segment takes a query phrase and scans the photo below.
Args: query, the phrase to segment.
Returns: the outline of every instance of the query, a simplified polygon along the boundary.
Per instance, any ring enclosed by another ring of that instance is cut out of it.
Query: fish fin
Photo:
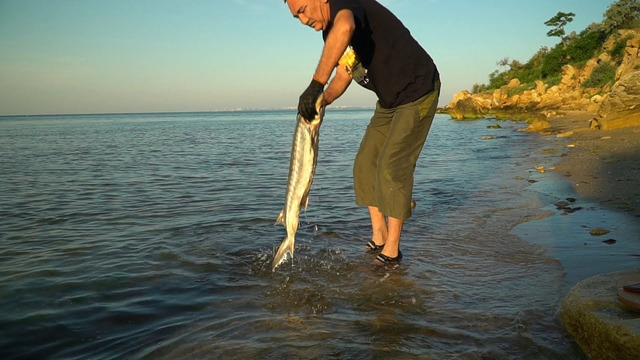
[[[301,200],[301,206],[306,210],[308,206],[309,200],[309,193],[307,192]]]
[[[276,224],[284,224],[285,221],[284,208],[280,213],[276,221]]]
[[[272,263],[272,271],[275,271],[276,268],[287,259],[287,253],[293,258],[294,249],[294,245],[295,239],[292,237],[285,237],[278,250],[276,254]]]

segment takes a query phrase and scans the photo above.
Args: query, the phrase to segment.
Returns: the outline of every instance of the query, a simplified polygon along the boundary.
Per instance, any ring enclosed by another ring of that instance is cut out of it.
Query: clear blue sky
[[[102,113],[114,112],[202,111],[241,108],[276,108],[296,105],[298,96],[308,84],[315,68],[323,45],[321,34],[301,25],[289,12],[282,0],[0,0],[0,114]],[[525,62],[543,45],[553,46],[559,39],[547,37],[544,22],[560,11],[576,13],[575,20],[566,27],[567,33],[581,30],[591,23],[601,21],[603,13],[613,0],[380,0],[394,12],[435,60],[441,72],[443,87],[440,104],[447,104],[456,91],[470,88],[475,83],[486,83],[498,60],[507,57]],[[347,93],[334,104],[340,106],[373,106],[376,98],[373,94],[352,83]]]

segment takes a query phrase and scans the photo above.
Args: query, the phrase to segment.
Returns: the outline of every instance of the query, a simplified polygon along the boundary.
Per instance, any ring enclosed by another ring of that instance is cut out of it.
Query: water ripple
[[[367,211],[354,207],[351,166],[370,111],[330,111],[321,132],[321,145],[316,178],[311,191],[309,209],[301,214],[294,259],[272,273],[270,261],[286,230],[273,224],[283,205],[294,112],[113,115],[6,118],[0,120],[0,318],[0,355],[4,359],[33,358],[356,358],[451,358],[556,359],[581,357],[555,319],[563,271],[539,246],[528,244],[508,233],[520,219],[535,215],[538,203],[522,194],[530,170],[548,155],[537,153],[539,138],[515,131],[520,125],[507,122],[491,142],[479,140],[487,133],[486,122],[453,122],[438,116],[417,168],[414,196],[417,206],[403,238],[404,263],[396,268],[379,268],[363,249],[370,232]]]

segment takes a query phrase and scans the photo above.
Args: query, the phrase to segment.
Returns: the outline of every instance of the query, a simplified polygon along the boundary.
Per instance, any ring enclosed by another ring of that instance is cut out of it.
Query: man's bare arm
[[[336,75],[332,79],[324,93],[324,101],[327,106],[332,103],[344,93],[350,84],[352,79],[346,70],[342,67],[338,66],[336,71]]]
[[[336,14],[331,31],[330,31],[326,40],[321,58],[313,78],[317,81],[323,84],[327,83],[334,69],[337,65],[340,58],[343,54],[350,42],[355,29],[355,21],[352,12],[347,9],[343,9]]]

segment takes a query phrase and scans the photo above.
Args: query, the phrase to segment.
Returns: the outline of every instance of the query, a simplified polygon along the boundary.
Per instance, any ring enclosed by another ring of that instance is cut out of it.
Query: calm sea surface
[[[519,239],[509,230],[524,219],[537,217],[546,202],[527,189],[538,165],[557,160],[557,145],[536,134],[516,132],[523,124],[501,121],[502,129],[487,129],[495,120],[456,122],[438,114],[418,164],[414,196],[418,206],[405,228],[402,249],[406,259],[398,268],[386,269],[372,265],[374,256],[363,251],[370,234],[367,209],[355,207],[352,189],[352,162],[372,110],[329,110],[321,130],[319,159],[308,210],[302,213],[294,259],[273,273],[270,266],[275,249],[285,236],[285,228],[273,224],[283,206],[295,112],[289,111],[206,113],[15,117],[0,117],[0,359],[264,358],[579,359],[583,357],[559,323],[557,309],[566,286],[561,263],[547,254],[544,246]]]

